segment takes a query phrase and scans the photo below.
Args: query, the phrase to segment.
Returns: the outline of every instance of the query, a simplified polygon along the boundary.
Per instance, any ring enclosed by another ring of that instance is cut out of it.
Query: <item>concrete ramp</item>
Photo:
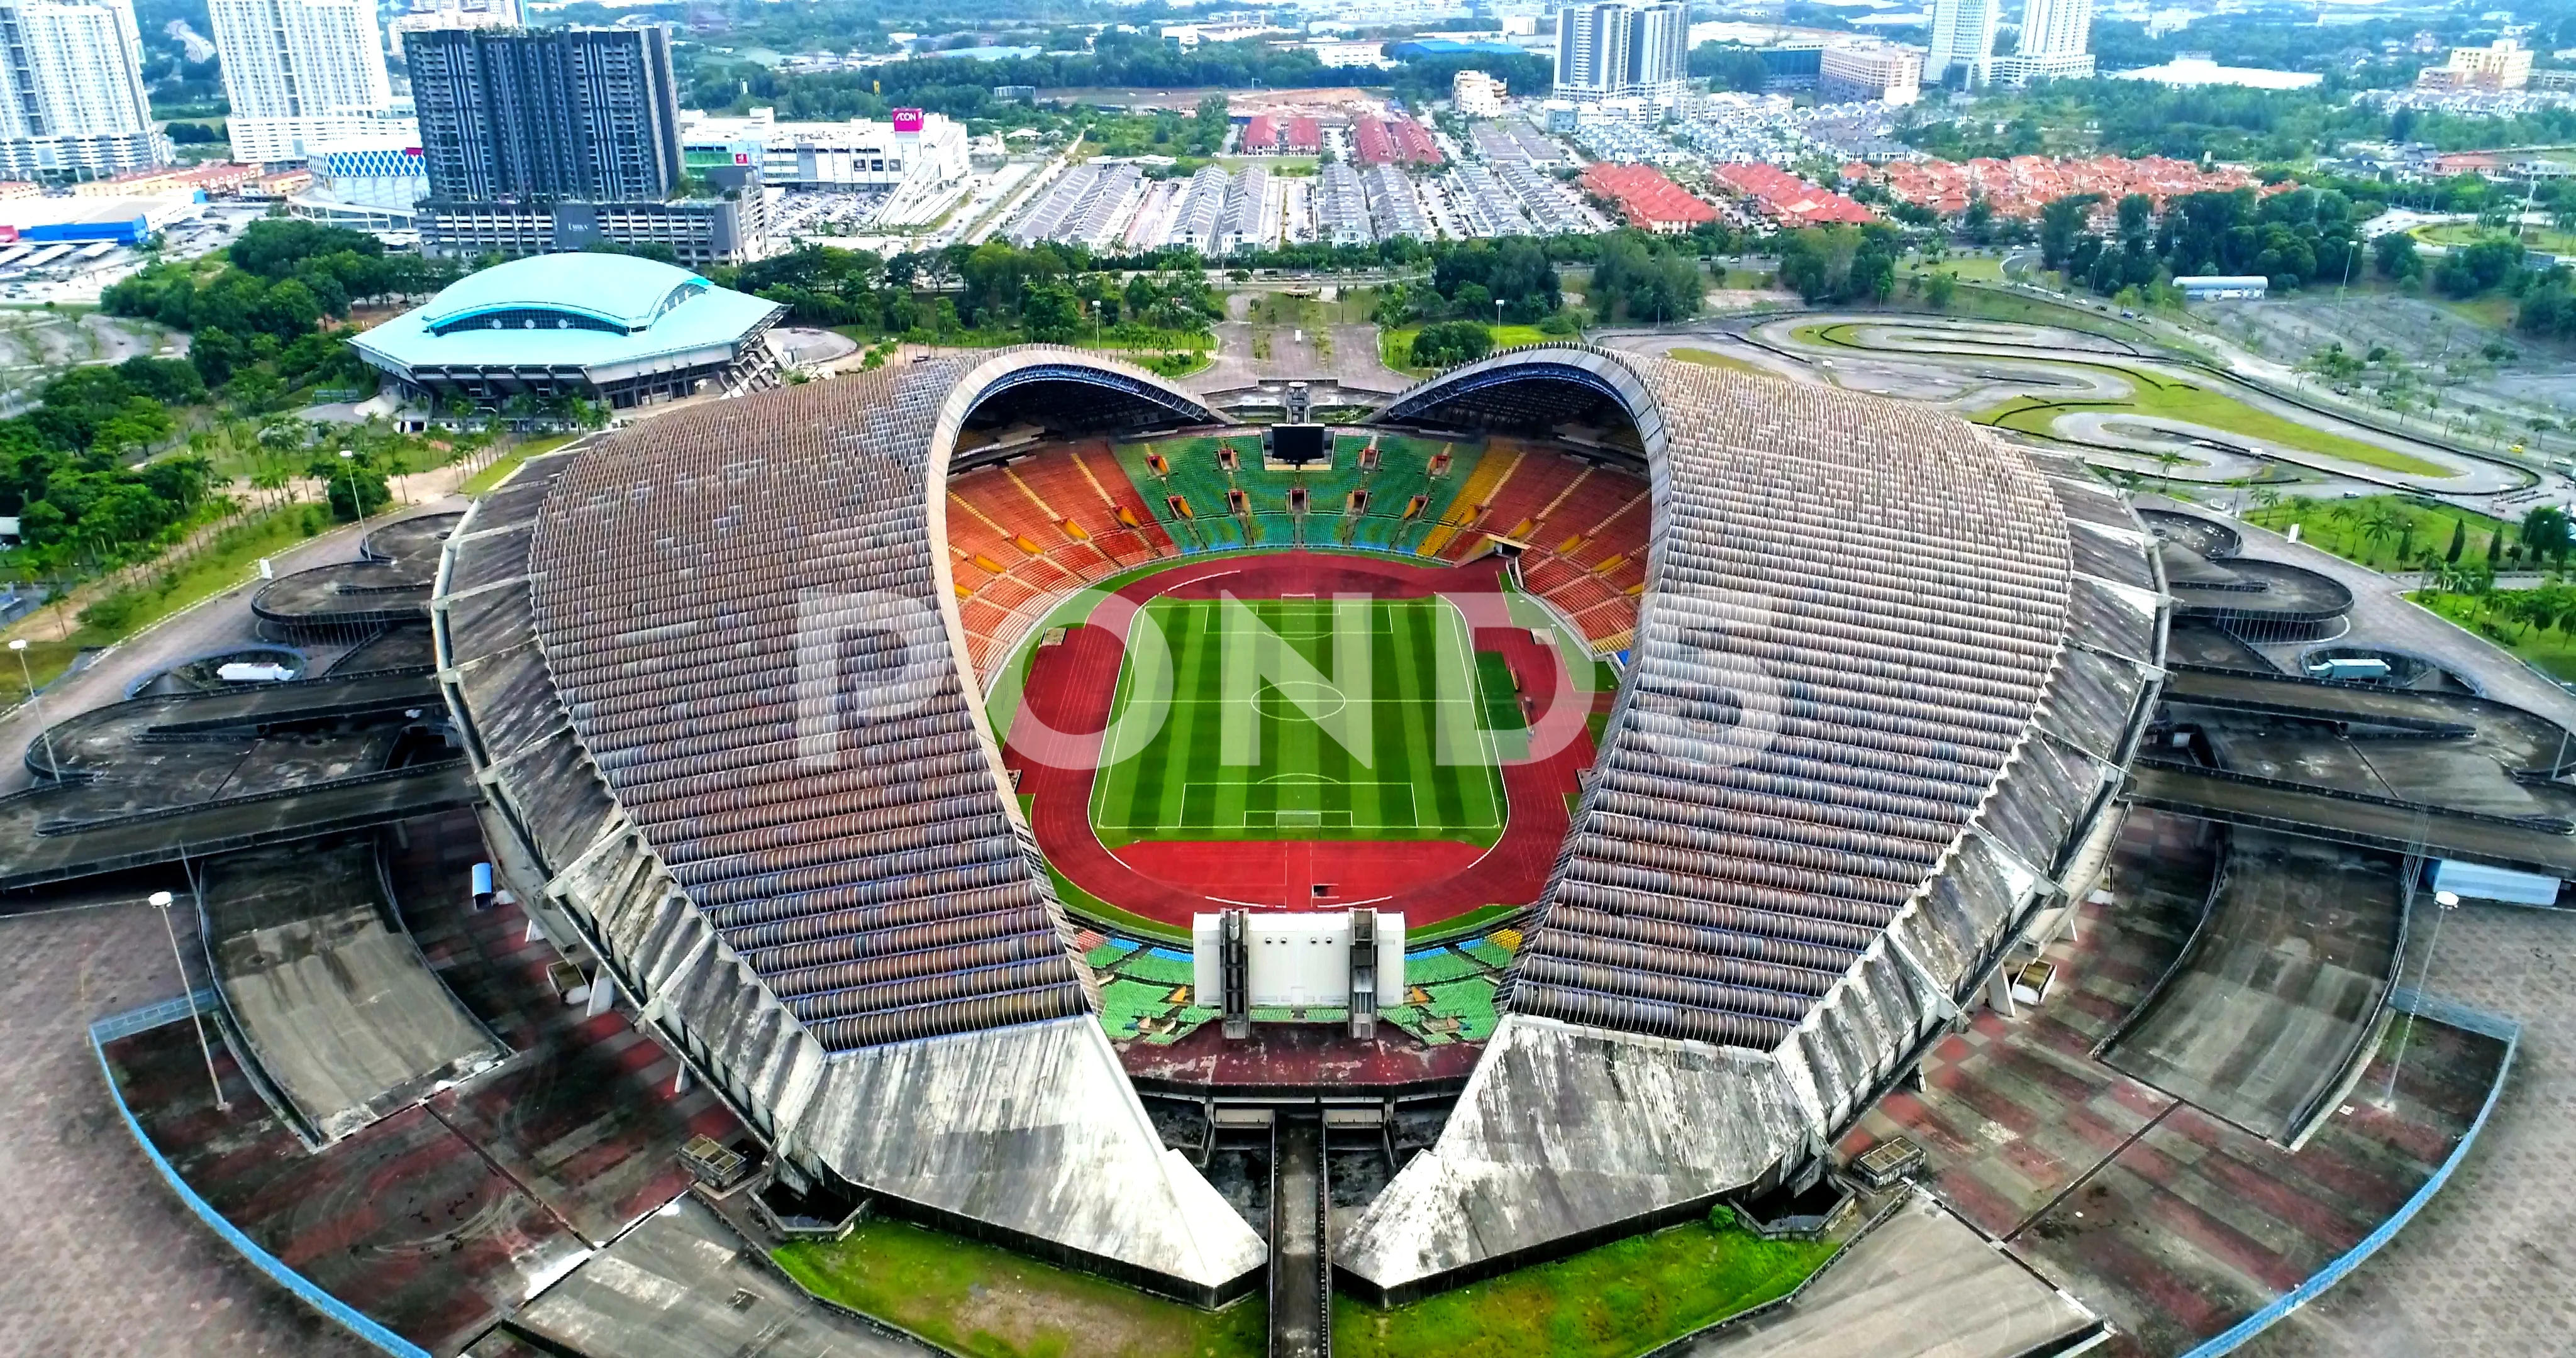
[[[683,1195],[524,1306],[505,1324],[468,1351],[470,1358],[513,1358],[517,1355],[577,1355],[581,1358],[741,1358],[746,1354],[784,1358],[932,1358],[938,1351],[816,1303],[760,1260],[758,1252],[694,1197]]]
[[[331,1142],[427,1096],[442,1082],[460,1079],[499,1062],[507,1053],[432,972],[408,935],[389,923],[371,838],[251,851],[212,859],[199,871],[203,908],[216,982],[253,1059],[312,1139]]]
[[[2170,976],[2104,1056],[2111,1066],[2275,1142],[2287,1144],[2342,1078],[2365,1044],[2389,989],[2402,939],[2402,884],[2394,857],[2303,837],[2237,829],[2209,913]]]
[[[1674,1353],[1691,1358],[2002,1358],[2071,1352],[2102,1328],[2096,1317],[1927,1198],[1919,1198],[1851,1247],[1789,1304],[1745,1322],[1723,1328],[1681,1345]]]

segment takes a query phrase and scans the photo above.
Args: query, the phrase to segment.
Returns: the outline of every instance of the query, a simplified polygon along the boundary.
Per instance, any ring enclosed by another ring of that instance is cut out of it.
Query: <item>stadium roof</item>
[[[1213,422],[1205,405],[1140,368],[1041,348],[937,359],[672,414],[529,468],[476,506],[451,542],[433,620],[456,712],[500,814],[629,991],[651,1005],[790,1162],[1212,1304],[1251,1286],[1267,1253],[1260,1239],[1179,1154],[1165,1151],[1094,1015],[1098,1000],[1001,768],[964,650],[940,506],[950,452],[970,420],[1109,419],[1128,427]]]
[[[718,287],[684,269],[650,260],[611,254],[569,253],[520,258],[473,273],[445,288],[427,304],[357,336],[353,344],[380,368],[605,368],[738,347],[784,312],[776,303]]]
[[[2099,825],[2153,703],[2167,608],[2147,534],[2124,504],[2072,463],[2026,452],[1918,406],[1593,349],[1536,346],[1455,369],[1395,399],[1380,420],[1428,427],[1539,430],[1566,423],[1627,424],[1653,464],[1655,544],[1630,667],[1564,850],[1500,1001],[1506,1015],[1436,1146],[1411,1161],[1343,1238],[1336,1265],[1385,1299],[1398,1300],[1769,1181],[1821,1151],[1943,1032]]]
[[[1653,475],[1653,549],[1632,658],[1591,782],[1503,999],[1506,1015],[1438,1144],[1407,1166],[1342,1241],[1337,1267],[1383,1295],[1410,1294],[1657,1218],[1805,1164],[1939,1037],[2098,827],[2155,696],[2167,605],[2149,534],[2075,463],[2019,450],[1933,410],[1580,346],[1551,344],[1497,355],[1414,387],[1380,414],[1385,423],[1538,432],[1574,423],[1632,434]],[[796,1164],[1209,1300],[1249,1287],[1264,1247],[1193,1169],[1163,1150],[1095,1015],[1100,1002],[986,726],[956,600],[942,497],[960,432],[1033,419],[1065,429],[1209,423],[1203,404],[1138,368],[1071,350],[1033,348],[937,359],[679,413],[551,459],[479,504],[449,545],[434,617],[450,700],[499,815],[610,967]]]

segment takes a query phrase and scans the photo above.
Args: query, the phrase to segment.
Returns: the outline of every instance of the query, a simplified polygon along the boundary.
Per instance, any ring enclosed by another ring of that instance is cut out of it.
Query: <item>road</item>
[[[27,786],[32,779],[22,756],[42,728],[77,713],[120,700],[134,682],[191,659],[258,641],[248,604],[260,581],[250,580],[116,645],[86,669],[56,681],[37,700],[0,715],[0,792]],[[362,536],[397,517],[463,510],[466,499],[446,492],[467,474],[461,466],[421,474],[419,490],[435,497],[393,515],[332,530],[272,559],[278,575],[327,564],[355,560]],[[307,646],[311,672],[318,673],[342,652],[342,647]],[[56,619],[44,617],[24,621],[19,628],[30,635],[49,636]]]
[[[2149,495],[2137,498],[2141,507],[2175,510],[2226,523],[2240,533],[2243,557],[2287,563],[2330,576],[2350,589],[2354,600],[2347,639],[2389,646],[2431,658],[2471,682],[2488,697],[2518,706],[2562,725],[2576,727],[2576,699],[2504,651],[2402,597],[2407,586],[2390,577],[2244,521],[2227,519],[2204,508]],[[2298,656],[2311,642],[2257,647],[2286,671],[2296,672]]]

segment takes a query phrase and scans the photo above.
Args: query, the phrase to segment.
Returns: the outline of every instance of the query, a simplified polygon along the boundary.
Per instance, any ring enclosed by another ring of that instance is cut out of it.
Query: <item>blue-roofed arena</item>
[[[474,273],[444,289],[427,304],[355,338],[360,355],[393,378],[407,398],[443,405],[460,396],[478,405],[496,406],[522,393],[543,399],[573,395],[625,408],[697,395],[755,390],[775,384],[779,363],[767,334],[786,311],[778,304],[720,287],[673,265],[623,255],[559,254],[511,261]]]

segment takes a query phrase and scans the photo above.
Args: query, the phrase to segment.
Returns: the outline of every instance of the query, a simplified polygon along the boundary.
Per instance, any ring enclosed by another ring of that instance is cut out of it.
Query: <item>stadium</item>
[[[204,682],[217,656],[53,729],[18,797],[0,893],[178,867],[206,938],[206,989],[90,1029],[110,1090],[178,1196],[271,1277],[385,1353],[986,1352],[904,1298],[853,1299],[812,1262],[848,1242],[898,1240],[979,1279],[955,1313],[1082,1353],[1104,1288],[1235,1333],[1211,1352],[1445,1351],[1465,1310],[1519,1333],[1529,1289],[1619,1291],[1703,1239],[1800,1252],[1796,1269],[1639,1336],[1724,1352],[1832,1353],[1880,1333],[1901,1353],[2221,1352],[2294,1311],[2408,1220],[2469,1151],[2513,1063],[2513,1026],[2398,984],[2417,879],[2498,895],[2576,877],[2576,792],[2542,770],[2564,729],[2414,663],[2404,692],[2272,670],[2281,646],[2395,674],[2344,625],[2354,597],[2203,517],[2134,508],[2074,463],[1917,406],[1568,343],[1504,351],[1312,425],[1300,390],[1201,394],[1100,354],[1045,346],[943,355],[683,408],[537,456],[468,509],[376,528],[353,561],[278,576],[249,602],[262,647],[314,676],[266,687]]]
[[[365,361],[390,377],[403,398],[441,408],[455,400],[497,406],[514,398],[594,400],[622,409],[690,396],[706,389],[757,389],[774,381],[779,367],[766,335],[786,308],[721,287],[675,266],[625,256],[575,253],[510,261],[467,275],[421,306],[354,337],[351,344]]]
[[[1363,901],[1423,935],[1479,911],[1538,906],[1457,1111],[1360,1224],[1335,1266],[1394,1298],[1801,1173],[1973,990],[2094,828],[2150,702],[2161,628],[2145,537],[2117,501],[1929,415],[1573,348],[1509,354],[1455,371],[1333,437],[1329,468],[1285,471],[1190,395],[1124,365],[1043,349],[929,362],[670,419],[594,446],[482,503],[451,541],[437,615],[451,701],[492,790],[493,831],[683,1049],[776,1146],[781,1172],[887,1195],[917,1210],[1209,1303],[1249,1286],[1265,1260],[1261,1239],[1158,1141],[1095,1014],[1119,998],[1084,965],[1084,924]],[[1265,748],[1224,776],[1213,657],[1330,608],[1358,621],[1269,636],[1368,638],[1356,656],[1299,653],[1246,697]],[[1065,595],[1174,634],[1169,724],[1131,749],[1066,750],[1136,694],[1119,627],[1091,626]],[[1045,1126],[1043,1158],[948,1135],[1008,1116]],[[1534,1081],[1600,1086],[1569,1126],[1542,1120]],[[1358,766],[1323,717],[1349,711],[1393,757]],[[1634,1062],[1675,1098],[1640,1104],[1604,1076]],[[979,702],[997,674],[1017,676],[1019,705],[997,720]],[[1367,671],[1364,691],[1280,677]],[[1591,1163],[1569,1178],[1555,1149],[1581,1144]],[[1202,996],[1161,1023],[1215,1018]],[[1443,735],[1483,753],[1443,764]]]

